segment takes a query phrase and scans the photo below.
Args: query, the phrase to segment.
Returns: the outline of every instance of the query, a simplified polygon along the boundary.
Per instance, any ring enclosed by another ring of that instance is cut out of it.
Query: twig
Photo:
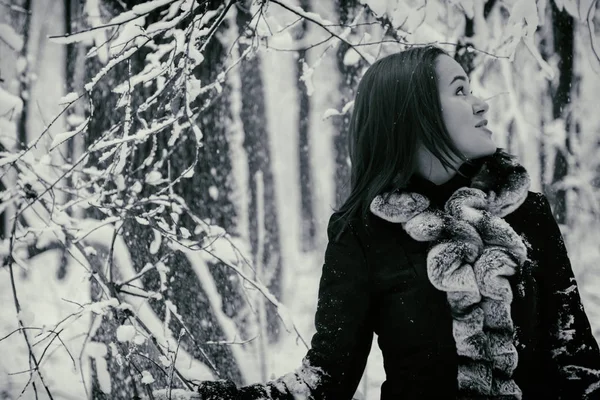
[[[124,303],[119,292],[114,284],[107,284],[107,280],[101,269],[95,263],[90,260],[85,252],[82,244],[72,242],[73,245],[88,262],[93,271],[92,276],[100,285],[108,296],[116,298],[119,304]],[[144,322],[139,317],[135,316],[134,317],[139,326],[147,332],[151,338],[151,340],[161,355],[166,356],[156,339],[152,334],[152,332]],[[175,372],[184,385],[190,390],[192,390],[192,386],[186,378],[176,368]],[[67,238],[73,239],[72,234],[63,228],[63,232]],[[12,247],[14,239],[14,231],[16,230],[16,226],[14,226],[11,244],[11,256],[12,254]],[[79,359],[81,361],[83,354],[83,350],[85,346],[85,341]],[[76,261],[80,262],[70,251],[68,252]],[[41,203],[48,213],[49,211],[45,204]],[[11,276],[12,274],[12,261],[11,263]],[[41,375],[39,369],[37,373]],[[53,399],[48,392],[51,400]],[[15,224],[17,219],[15,217]]]
[[[268,0],[272,3],[275,3],[293,13],[319,26],[333,36],[345,43],[356,51],[359,56],[369,65],[371,64],[370,60],[360,51],[356,47],[356,46],[338,34],[329,29],[326,25],[303,13],[278,0]]]
[[[208,341],[204,342],[204,344],[209,345],[241,345],[246,344],[253,341],[258,338],[258,335],[252,338],[240,341]]]
[[[58,339],[64,347],[67,353],[71,359],[72,359],[74,368],[76,368],[75,360],[63,341],[60,337],[60,333],[64,332],[64,328],[58,332],[52,331],[47,331],[50,333],[54,334],[54,336],[50,341],[46,347],[44,349],[39,359],[40,363],[42,362],[47,351],[55,339],[58,338]],[[47,337],[41,340],[33,345],[34,346],[40,343],[47,338]]]
[[[0,342],[6,339],[11,336],[15,333],[25,330],[43,330],[42,328],[32,327],[26,327],[22,328],[18,328],[14,330],[5,336],[1,338],[0,337]]]
[[[13,254],[16,230],[20,206],[15,216],[11,234],[11,238],[9,246],[8,265],[10,276],[11,285],[14,303],[17,314],[17,318],[19,323],[19,327],[22,331],[24,339],[28,348],[30,360],[34,363],[36,371],[49,398],[53,400],[53,397],[47,385],[46,384],[39,366],[38,360],[35,356],[26,331],[22,329],[26,328],[20,315],[21,307],[18,298],[14,276],[13,266],[14,260]],[[32,374],[28,383],[23,389],[21,395],[23,394],[32,377]]]
[[[156,362],[156,361],[149,357],[141,353],[136,352],[132,352],[131,354],[142,357],[153,364],[167,377],[169,376],[169,373],[168,372],[164,370],[163,366],[162,366]]]
[[[219,257],[219,256],[210,251],[211,250],[204,249],[204,251],[226,266],[232,269],[239,275],[247,282],[249,283],[262,293],[264,297],[271,302],[274,306],[278,308],[282,306],[275,298],[272,294],[266,291],[264,287],[248,277],[237,267]],[[296,326],[292,324],[295,331],[300,339],[307,349],[310,349],[307,343],[301,335]],[[278,313],[279,318],[284,321],[281,315]]]
[[[18,5],[7,3],[4,1],[0,1],[0,5],[4,6],[14,11],[15,11],[27,14],[31,14],[31,11],[24,8]]]
[[[167,389],[167,399],[171,400],[171,393],[173,381],[173,375],[176,361],[181,340],[183,337],[185,333],[185,329],[181,329],[179,335],[175,352],[173,357],[172,364],[170,370]]]
[[[114,262],[113,260],[114,248],[117,235],[122,226],[122,222],[117,221],[115,224],[116,225],[114,230],[108,257],[108,262],[107,275],[108,283],[113,283],[113,266]]]
[[[597,2],[597,0],[593,0],[590,6],[587,13],[587,18],[586,18],[588,26],[588,30],[590,38],[590,43],[592,50],[599,62],[600,60],[600,56],[596,47],[597,41],[596,43],[596,38],[594,34],[593,21],[594,16],[592,13],[592,9],[594,9]]]
[[[71,34],[57,35],[52,35],[47,38],[52,39],[63,39],[67,40],[74,36],[83,36],[85,33],[100,29],[105,30],[112,27],[122,25],[149,14],[154,11],[158,7],[167,5],[177,0],[169,0],[158,6],[153,8],[146,12],[142,13],[137,13],[131,10],[132,17],[128,19],[123,20],[118,18],[123,16],[121,15],[112,19],[112,20],[105,24],[93,27],[80,31]],[[76,42],[80,40],[74,39],[69,39]]]
[[[237,1],[238,0],[229,0],[228,4],[226,5],[224,10],[219,16],[217,20],[211,27],[207,35],[206,34],[206,39],[199,51],[200,51],[201,54],[203,52],[220,25],[224,19],[226,15],[230,9]]]
[[[156,269],[156,265],[154,264],[150,264],[151,266],[147,268],[144,268],[139,272],[135,275],[129,279],[125,280],[127,281],[120,282],[116,284],[120,290],[122,286],[127,285],[133,281],[138,279],[140,278],[150,271]]]
[[[17,162],[22,159],[23,156],[33,148],[36,147],[39,142],[44,136],[46,134],[50,131],[50,129],[54,124],[72,104],[79,99],[83,95],[80,95],[77,99],[70,103],[60,111],[57,115],[44,130],[38,137],[32,145],[23,150],[19,156],[7,165],[13,166]],[[4,172],[0,177],[1,180],[7,172]],[[5,170],[7,171],[10,169],[8,168]]]

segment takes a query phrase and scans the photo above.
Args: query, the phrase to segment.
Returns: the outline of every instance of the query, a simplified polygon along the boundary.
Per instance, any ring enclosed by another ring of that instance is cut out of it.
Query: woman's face
[[[492,138],[492,132],[486,127],[487,121],[484,116],[489,107],[486,102],[471,94],[468,78],[459,63],[447,55],[440,55],[436,61],[436,70],[438,81],[438,87],[442,111],[442,116],[447,130],[457,149],[470,160],[492,154],[496,151],[496,146]]]

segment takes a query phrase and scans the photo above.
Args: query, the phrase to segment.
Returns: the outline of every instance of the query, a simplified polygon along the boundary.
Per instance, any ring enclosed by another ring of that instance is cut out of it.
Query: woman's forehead
[[[460,64],[450,57],[446,55],[440,55],[436,61],[436,71],[440,85],[450,85],[457,77],[461,77],[464,82],[469,80]]]

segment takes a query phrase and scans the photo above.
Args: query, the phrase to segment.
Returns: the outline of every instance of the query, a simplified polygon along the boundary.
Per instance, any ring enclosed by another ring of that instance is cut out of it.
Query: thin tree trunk
[[[567,155],[571,153],[570,133],[571,129],[571,112],[569,108],[571,97],[571,88],[573,80],[574,32],[575,26],[573,18],[566,10],[558,10],[556,6],[552,1],[552,19],[554,51],[559,58],[558,66],[559,74],[558,83],[552,92],[552,112],[554,120],[564,118],[565,138],[564,148],[555,152],[554,167],[552,179],[552,184],[560,182],[569,174]],[[567,219],[566,190],[557,188],[554,192],[553,207],[554,215],[558,223],[565,224]]]
[[[301,210],[301,247],[303,251],[309,251],[315,248],[315,218],[313,206],[313,196],[312,192],[313,188],[310,154],[309,126],[310,118],[310,99],[308,95],[306,83],[301,78],[303,71],[303,65],[306,61],[307,51],[301,49],[298,53],[298,62],[296,65],[296,81],[298,85],[299,111],[298,125],[299,141],[299,160],[300,182]],[[307,21],[303,19],[299,30],[297,31],[296,40],[301,43],[306,34],[307,26]],[[310,0],[301,0],[300,5],[305,11],[310,12]]]
[[[241,98],[242,102],[241,119],[244,129],[244,147],[248,156],[249,172],[249,185],[251,196],[249,210],[256,210],[258,200],[255,176],[260,172],[264,180],[265,233],[264,244],[264,249],[258,249],[259,242],[258,233],[258,221],[256,213],[249,213],[250,243],[256,263],[262,265],[263,273],[261,279],[275,296],[279,297],[281,290],[281,268],[280,243],[278,223],[278,213],[275,197],[275,188],[272,169],[266,119],[263,86],[261,75],[261,61],[257,55],[246,60],[240,64],[239,72],[241,77]],[[246,1],[243,7],[239,7],[237,12],[236,21],[240,35],[244,37],[252,16],[249,12],[251,1]],[[276,341],[279,330],[279,321],[276,311],[272,306],[268,304],[267,312],[270,340]],[[240,42],[240,53],[244,52],[248,45]],[[256,259],[258,254],[262,254],[260,260]]]
[[[334,138],[334,146],[336,166],[335,178],[336,190],[336,194],[335,198],[337,208],[341,205],[349,195],[351,187],[350,161],[348,147],[348,137],[351,113],[347,113],[341,117],[335,120],[336,130]],[[341,95],[341,101],[340,108],[350,101],[354,99],[355,91],[359,81],[359,73],[364,65],[362,60],[354,65],[345,65],[343,61],[346,52],[350,47],[346,44],[341,42],[337,54],[337,62],[341,77],[339,90]],[[335,0],[340,13],[340,24],[350,24],[356,14],[360,4],[358,0]]]
[[[25,65],[22,71],[19,79],[20,85],[19,95],[23,103],[22,112],[21,112],[17,126],[17,148],[24,149],[27,144],[27,126],[29,98],[29,84],[30,80],[29,73],[30,68],[29,67],[28,49],[30,34],[30,27],[32,12],[32,7],[31,0],[24,0],[23,8],[25,11],[25,17],[22,34],[23,40],[23,45],[20,57],[24,60],[26,60]]]

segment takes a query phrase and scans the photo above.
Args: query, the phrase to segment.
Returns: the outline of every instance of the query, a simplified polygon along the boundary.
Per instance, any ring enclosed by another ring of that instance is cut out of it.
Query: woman
[[[198,389],[203,399],[351,399],[362,375],[375,331],[383,356],[387,380],[382,384],[381,399],[600,399],[600,353],[583,309],[563,240],[545,196],[528,191],[530,180],[525,169],[494,145],[485,117],[489,105],[470,93],[468,77],[458,63],[440,48],[429,46],[415,48],[380,59],[369,68],[359,84],[350,129],[350,151],[352,163],[352,191],[344,206],[331,217],[315,322],[316,332],[300,368],[274,381],[238,388],[228,381],[203,382]]]

